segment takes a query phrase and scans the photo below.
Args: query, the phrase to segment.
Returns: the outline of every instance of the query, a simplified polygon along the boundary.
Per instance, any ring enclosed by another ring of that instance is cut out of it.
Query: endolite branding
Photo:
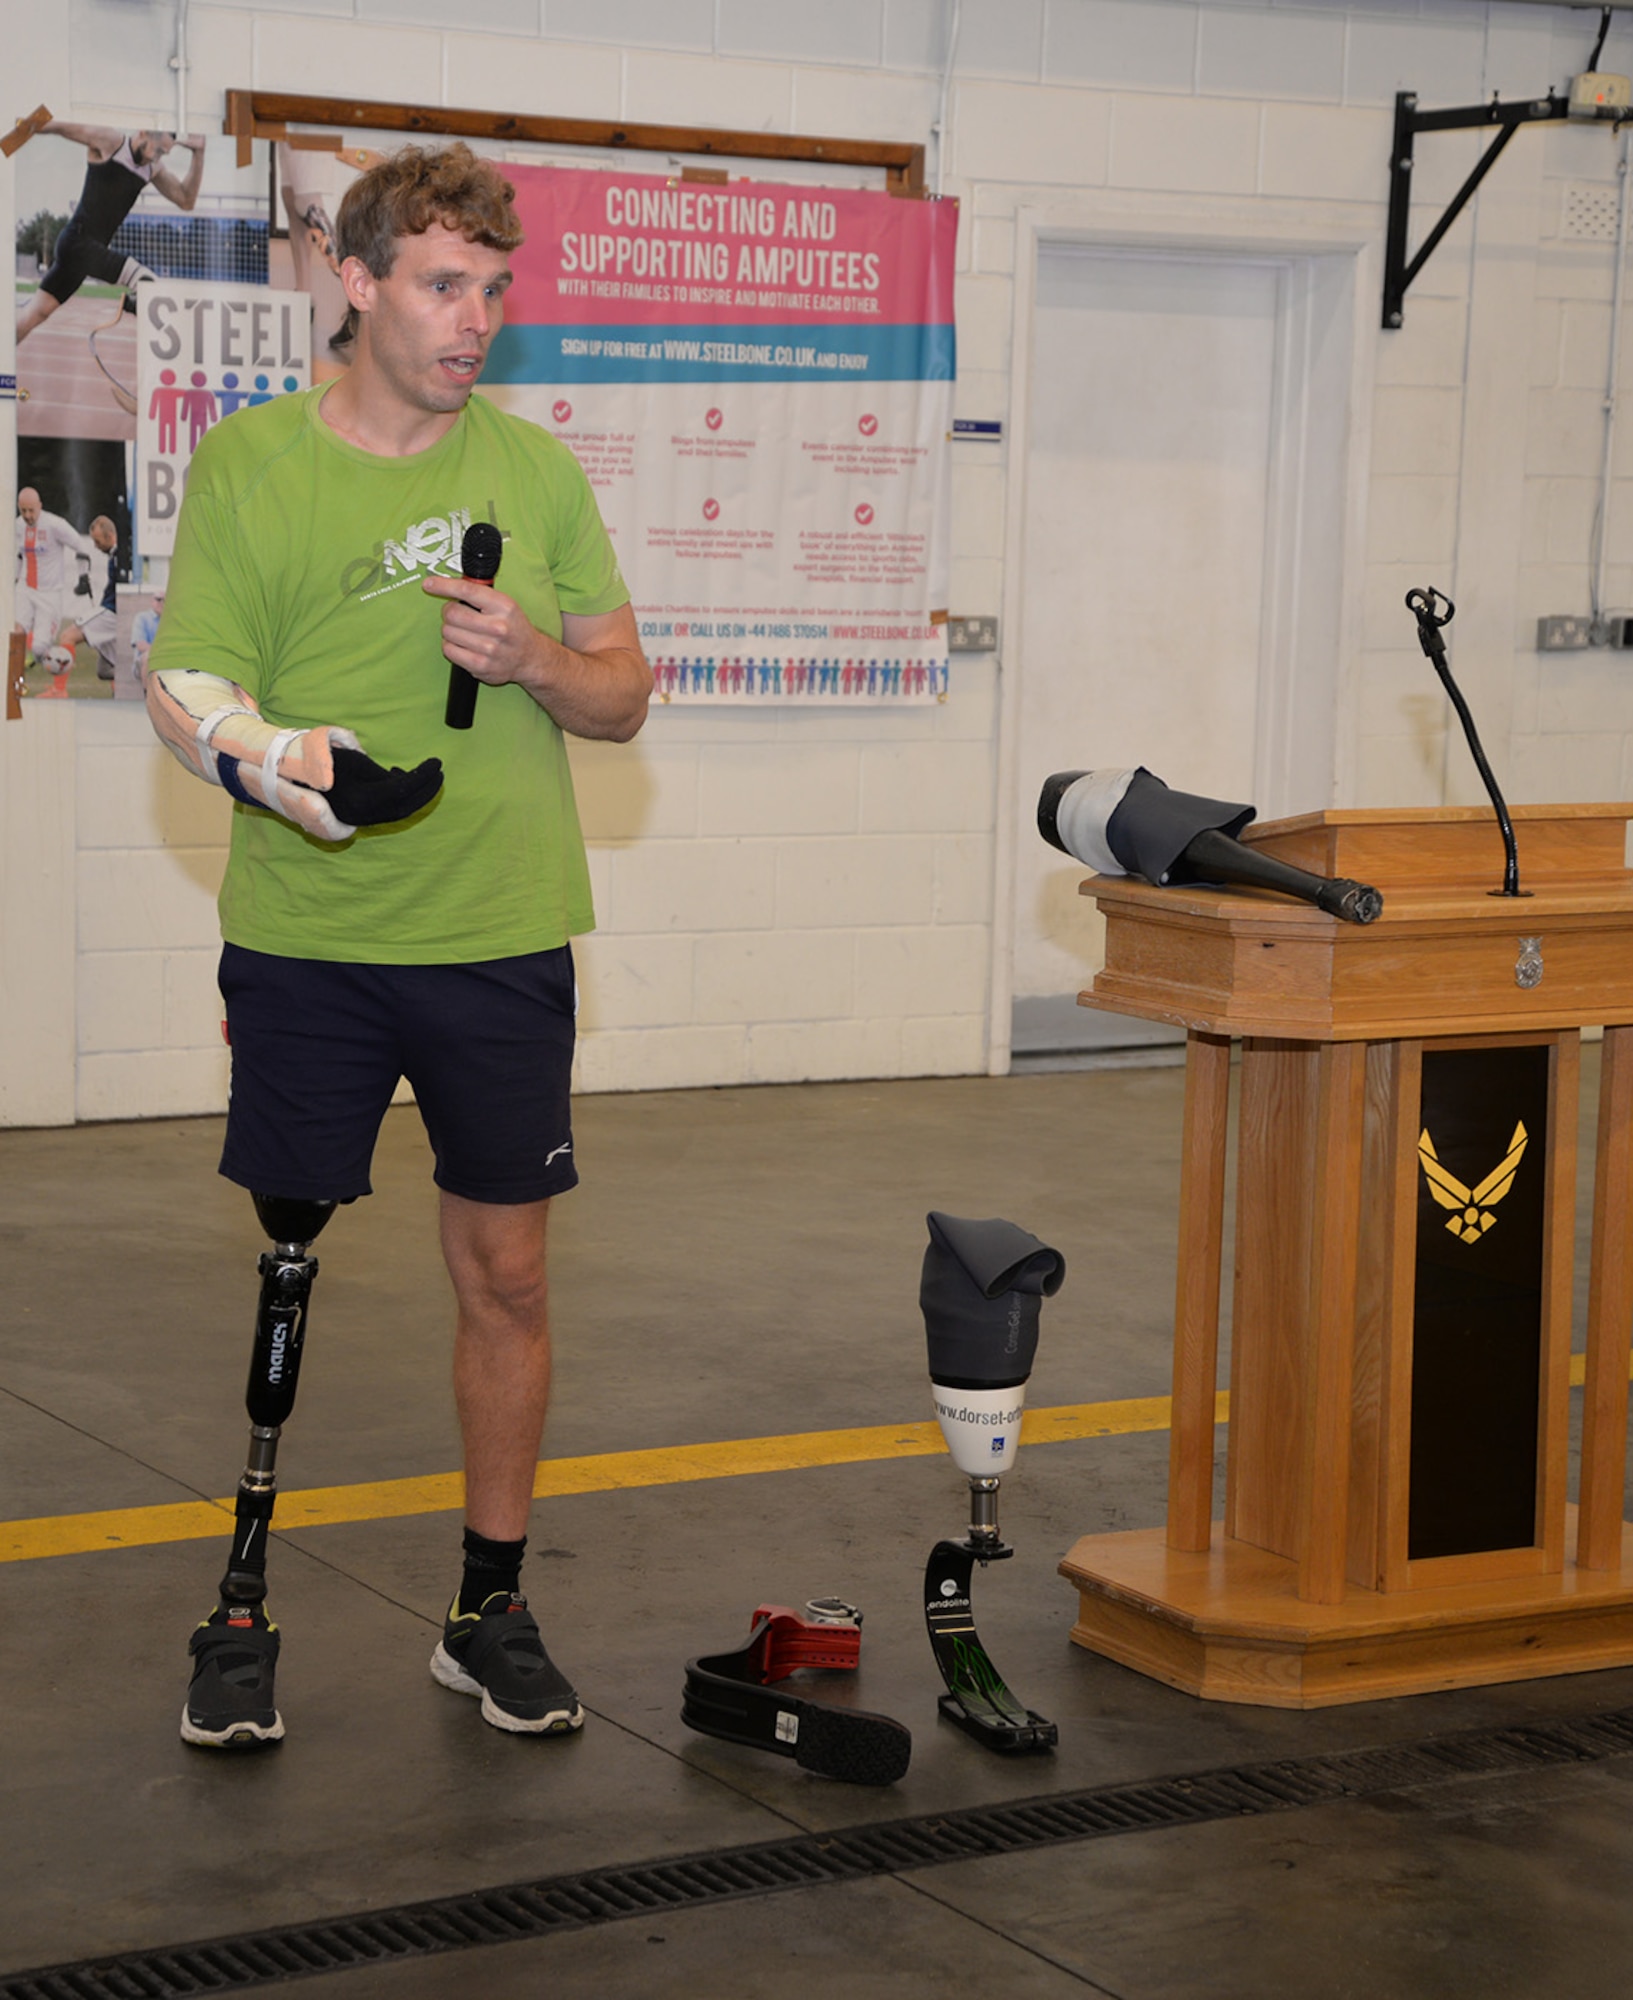
[[[272,1322],[269,1364],[267,1378],[270,1383],[281,1383],[288,1349],[297,1342],[302,1313],[297,1307],[288,1319],[277,1319]]]

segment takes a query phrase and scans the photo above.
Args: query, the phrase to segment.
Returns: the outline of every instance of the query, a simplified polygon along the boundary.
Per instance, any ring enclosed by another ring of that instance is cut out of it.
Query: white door
[[[1264,625],[1267,530],[1274,438],[1278,313],[1286,266],[1275,262],[1040,245],[1025,466],[1018,722],[1019,807],[1028,820],[1017,841],[1013,990],[1015,1054],[1124,1040],[1131,1025],[1074,1006],[1101,961],[1103,929],[1092,905],[1076,893],[1085,871],[1030,833],[1030,815],[1043,779],[1056,770],[1145,766],[1176,789],[1231,800],[1253,800]]]

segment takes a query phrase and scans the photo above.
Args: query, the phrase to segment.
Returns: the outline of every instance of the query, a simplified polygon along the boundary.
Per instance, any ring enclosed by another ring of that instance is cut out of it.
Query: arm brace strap
[[[333,747],[361,749],[354,733],[330,724],[307,729],[279,729],[262,719],[251,695],[223,677],[185,669],[148,670],[147,707],[157,735],[183,765],[206,782],[223,787],[245,803],[265,806],[323,840],[335,843],[350,838],[356,828],[337,817],[325,794],[334,783]]]

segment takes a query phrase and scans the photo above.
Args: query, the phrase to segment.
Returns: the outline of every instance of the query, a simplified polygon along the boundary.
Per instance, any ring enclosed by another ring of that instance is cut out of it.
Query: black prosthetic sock
[[[526,1544],[526,1536],[514,1541],[493,1541],[466,1527],[463,1538],[464,1568],[456,1609],[458,1615],[479,1611],[483,1603],[495,1593],[517,1593],[520,1587],[520,1575]]]

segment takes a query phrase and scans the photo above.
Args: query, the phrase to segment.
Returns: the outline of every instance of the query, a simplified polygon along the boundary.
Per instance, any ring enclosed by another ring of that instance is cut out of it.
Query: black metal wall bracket
[[[1390,168],[1390,195],[1385,254],[1382,324],[1387,331],[1402,327],[1406,292],[1520,125],[1566,119],[1570,112],[1569,98],[1557,96],[1551,87],[1545,98],[1505,104],[1494,96],[1490,104],[1420,112],[1415,92],[1398,92],[1395,99],[1395,122]],[[1415,138],[1419,133],[1483,127],[1501,128],[1412,259],[1407,261],[1407,239]]]

